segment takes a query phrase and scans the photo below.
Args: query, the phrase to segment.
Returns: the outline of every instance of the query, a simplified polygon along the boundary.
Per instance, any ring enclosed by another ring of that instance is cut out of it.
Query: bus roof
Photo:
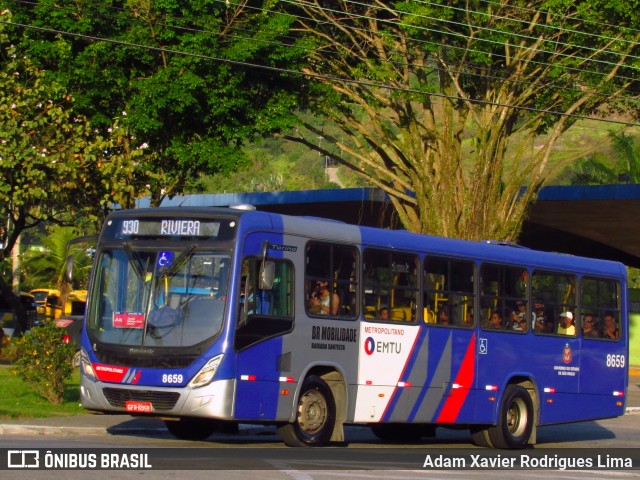
[[[114,212],[113,216],[134,215],[139,217],[156,216],[160,213],[164,216],[243,217],[250,222],[249,231],[278,231],[284,223],[288,233],[316,239],[350,243],[360,243],[364,246],[387,248],[408,251],[416,251],[438,255],[444,255],[517,265],[526,265],[539,268],[568,270],[590,274],[605,275],[621,277],[626,275],[625,266],[619,262],[534,250],[516,245],[489,241],[479,242],[412,233],[405,230],[392,230],[358,226],[322,218],[302,216],[295,216],[251,210],[219,207],[163,207],[159,209],[147,208]]]

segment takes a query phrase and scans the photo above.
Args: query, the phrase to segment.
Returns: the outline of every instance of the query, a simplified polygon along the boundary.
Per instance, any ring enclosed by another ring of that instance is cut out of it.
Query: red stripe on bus
[[[467,348],[464,358],[457,375],[456,380],[452,383],[463,386],[460,388],[451,388],[449,395],[435,423],[454,423],[456,420],[469,392],[473,385],[475,366],[475,335],[474,333]]]

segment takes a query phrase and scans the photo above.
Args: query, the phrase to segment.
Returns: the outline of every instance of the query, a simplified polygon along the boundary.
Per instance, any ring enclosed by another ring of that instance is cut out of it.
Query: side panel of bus
[[[332,381],[344,386],[345,394],[341,401],[346,401],[347,385],[355,383],[357,364],[358,336],[356,319],[308,318],[305,309],[305,250],[310,239],[322,238],[326,231],[320,230],[315,232],[310,230],[307,236],[252,233],[245,239],[242,258],[262,256],[265,239],[270,242],[268,253],[269,259],[281,259],[291,265],[295,278],[294,316],[291,329],[241,349],[237,352],[237,389],[234,416],[238,419],[249,419],[287,421],[293,420],[295,411],[294,402],[305,378],[311,375],[323,376],[333,371]],[[352,234],[354,243],[358,242],[357,227],[336,223],[336,227]]]
[[[355,411],[355,422],[430,423],[452,423],[469,421],[475,415],[472,408],[464,408],[467,398],[473,387],[475,364],[475,332],[471,330],[448,328],[434,326],[363,322],[361,329],[357,396]]]

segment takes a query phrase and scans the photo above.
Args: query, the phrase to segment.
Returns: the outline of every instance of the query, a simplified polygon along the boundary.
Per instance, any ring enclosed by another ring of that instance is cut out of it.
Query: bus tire
[[[532,432],[534,418],[533,407],[533,403],[528,391],[520,385],[509,385],[506,389],[502,401],[497,425],[489,427],[488,433],[492,444],[495,448],[502,449],[522,449],[527,446]]]
[[[182,440],[186,440],[201,441],[205,440],[218,430],[219,423],[214,420],[202,418],[182,418],[178,420],[165,420],[165,424],[169,432],[175,437]]]
[[[485,448],[493,448],[493,445],[489,436],[489,428],[486,426],[472,426],[470,430],[473,443],[477,446]]]
[[[295,422],[279,426],[279,433],[286,445],[292,447],[308,447],[323,446],[328,443],[332,435],[335,423],[336,415],[335,401],[329,386],[321,377],[311,375],[303,383],[297,405]]]

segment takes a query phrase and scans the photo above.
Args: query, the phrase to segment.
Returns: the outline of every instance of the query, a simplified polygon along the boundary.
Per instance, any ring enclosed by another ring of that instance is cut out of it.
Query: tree
[[[301,128],[285,137],[308,146],[353,169],[387,193],[405,227],[412,231],[471,239],[517,240],[527,209],[548,177],[552,151],[559,138],[582,116],[604,117],[611,112],[638,119],[639,13],[624,2],[598,1],[464,2],[313,0],[294,2],[282,0],[279,6],[297,19],[292,29],[300,34],[299,46],[308,52],[308,64],[302,69],[319,83],[312,109],[341,128],[342,136],[329,136],[310,122],[301,121]]]
[[[2,226],[0,256],[0,262],[9,258],[21,234],[45,222],[62,222],[88,211],[87,194],[96,178],[92,173],[91,163],[96,157],[89,124],[72,112],[73,98],[62,86],[45,81],[44,73],[33,65],[28,58],[18,55],[4,32],[5,20],[10,20],[8,11],[1,11],[0,16],[0,123],[0,216]],[[11,284],[0,275],[0,294],[8,300],[16,313],[18,334],[26,328],[26,315],[18,296],[12,292]]]
[[[21,267],[32,288],[54,287],[63,291],[67,288],[78,289],[86,289],[91,262],[90,256],[80,249],[75,249],[71,252],[67,251],[68,242],[84,233],[78,231],[75,227],[52,225],[40,237],[38,250],[28,250],[22,256]],[[69,254],[74,254],[74,285],[65,286],[65,277],[66,261]]]
[[[129,167],[132,182],[126,184],[132,194],[123,206],[132,206],[135,199],[148,194],[156,206],[164,197],[195,190],[203,176],[223,172],[233,172],[247,163],[240,146],[248,139],[290,126],[296,118],[290,112],[296,107],[302,78],[278,71],[281,66],[294,66],[301,52],[281,42],[292,20],[287,15],[266,15],[253,7],[254,1],[244,0],[224,3],[217,0],[178,2],[173,0],[80,2],[42,0],[26,6],[9,1],[18,23],[36,28],[14,27],[13,32],[21,51],[28,52],[56,81],[69,89],[77,99],[76,110],[87,115],[102,133],[116,117],[130,139],[136,139],[132,147],[147,146],[136,167]],[[270,69],[249,68],[248,63],[261,63]]]

